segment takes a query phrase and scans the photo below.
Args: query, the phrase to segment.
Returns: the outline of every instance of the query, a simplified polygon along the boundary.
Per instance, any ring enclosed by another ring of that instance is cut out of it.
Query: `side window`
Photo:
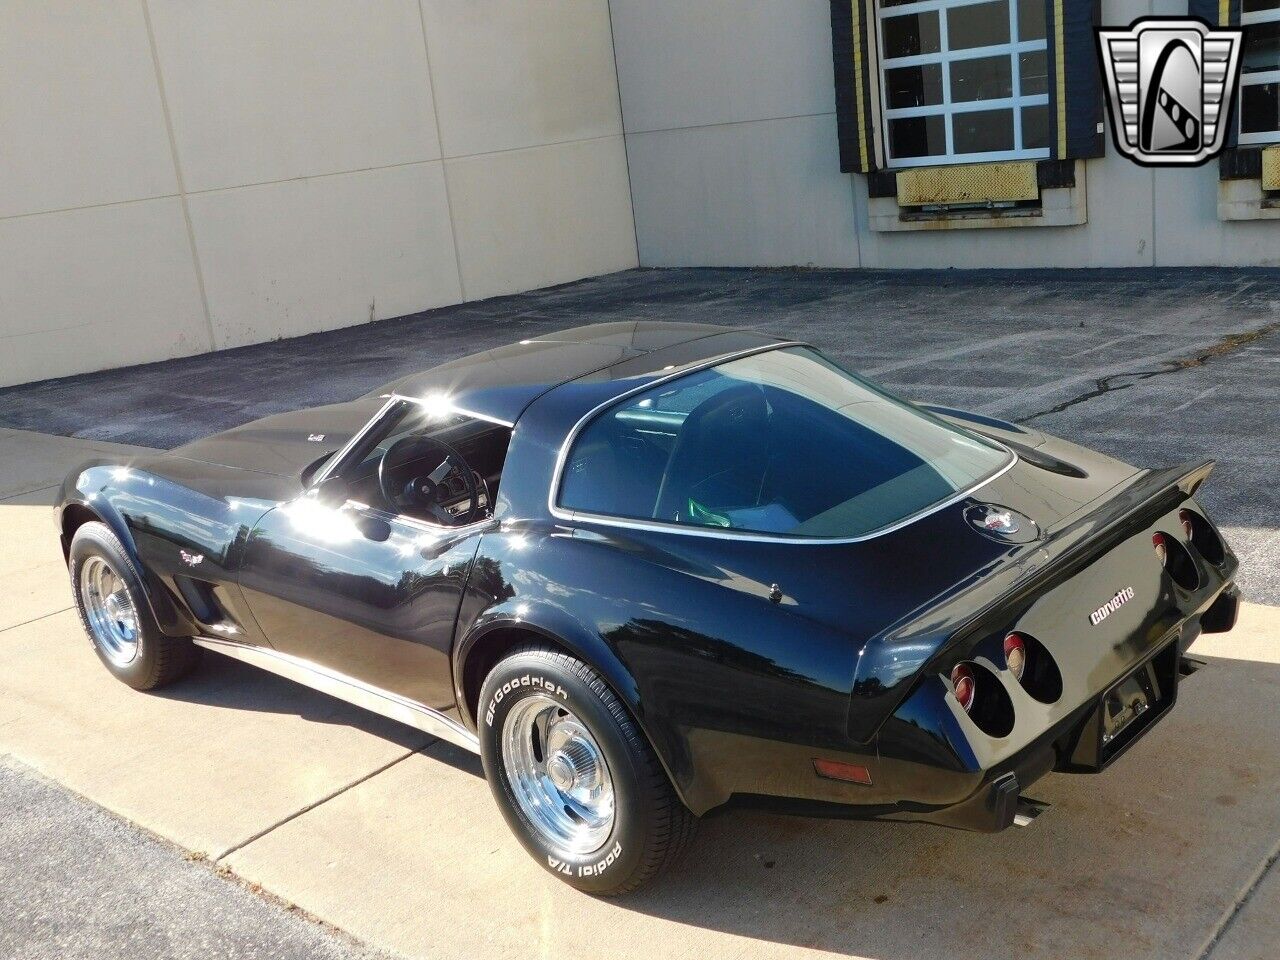
[[[454,412],[445,413],[405,400],[389,412],[385,422],[357,449],[353,450],[340,470],[349,485],[351,498],[416,520],[441,525],[458,526],[488,517],[496,496],[511,436],[511,428]],[[437,444],[407,445],[380,471],[384,458],[397,443],[425,437],[447,445],[449,451]]]
[[[976,435],[952,427],[914,406],[890,397],[806,348],[785,348],[754,354],[679,378],[623,400],[589,422],[577,436],[565,462],[557,505],[584,514],[743,531],[821,538],[857,537],[908,518],[983,480],[1012,460],[1008,451]]]
[[[659,499],[676,444],[690,413],[725,388],[724,378],[708,370],[632,398],[602,414],[578,435],[564,469],[560,505],[568,509],[635,519],[653,519],[659,515]],[[679,522],[678,510],[663,518]]]

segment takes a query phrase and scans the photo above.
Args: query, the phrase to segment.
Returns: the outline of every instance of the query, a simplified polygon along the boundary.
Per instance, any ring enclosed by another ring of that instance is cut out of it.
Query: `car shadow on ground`
[[[669,876],[617,905],[677,922],[779,943],[888,960],[996,956],[1196,957],[1280,839],[1280,752],[1274,748],[1279,730],[1280,665],[1212,657],[1208,666],[1186,681],[1173,712],[1123,758],[1101,775],[1050,775],[1027,792],[1054,805],[1032,825],[995,834],[964,833],[926,825],[812,820],[745,812],[704,819],[688,857]]]
[[[675,924],[778,944],[891,960],[993,956],[1148,957],[1191,956],[1217,932],[1280,838],[1280,752],[1272,746],[1280,741],[1280,664],[1209,656],[1209,666],[1185,680],[1174,710],[1112,768],[1096,776],[1050,775],[1027,792],[1053,806],[1031,826],[992,835],[958,832],[928,825],[817,820],[739,811],[704,818],[687,857],[656,883],[626,898],[594,902],[546,877],[546,908],[566,921],[584,911],[601,924],[618,908]],[[230,708],[294,713],[321,723],[349,723],[412,747],[421,736],[286,681],[211,655],[204,671],[166,695]],[[424,750],[428,758],[480,778],[478,758],[441,743]],[[477,803],[485,836],[504,830],[496,811],[484,807],[486,787],[462,785],[459,803]],[[504,879],[477,868],[476,876],[453,879],[463,886],[501,901]]]
[[[364,731],[410,749],[420,749],[434,742],[434,738],[405,725],[382,717],[268,672],[222,655],[205,651],[200,665],[194,673],[180,682],[151,694],[166,699],[230,709],[295,715],[312,722],[343,725]]]

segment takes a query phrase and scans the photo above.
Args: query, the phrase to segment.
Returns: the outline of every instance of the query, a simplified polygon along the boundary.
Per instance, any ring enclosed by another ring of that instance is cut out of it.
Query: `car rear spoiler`
[[[954,586],[870,639],[859,658],[848,715],[848,732],[854,740],[865,743],[907,695],[917,676],[945,655],[950,646],[1006,609],[1030,602],[1034,596],[1071,578],[1095,559],[1192,497],[1215,468],[1214,460],[1138,472],[1057,525],[1047,538],[1027,545],[1000,568]]]

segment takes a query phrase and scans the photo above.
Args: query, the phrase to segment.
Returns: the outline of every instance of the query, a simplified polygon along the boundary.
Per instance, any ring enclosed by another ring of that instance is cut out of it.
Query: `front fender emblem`
[[[179,550],[180,556],[183,563],[190,567],[194,567],[201,563],[206,558],[201,554],[191,553],[185,550]]]
[[[308,436],[308,442],[323,442],[326,435],[321,433],[313,433]]]

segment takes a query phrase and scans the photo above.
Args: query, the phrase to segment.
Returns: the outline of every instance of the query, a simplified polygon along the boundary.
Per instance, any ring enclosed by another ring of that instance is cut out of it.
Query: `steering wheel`
[[[391,506],[403,509],[423,509],[437,522],[446,526],[459,526],[473,519],[480,509],[480,487],[475,474],[461,454],[451,445],[430,436],[420,435],[401,438],[385,451],[378,464],[378,482],[382,495]],[[433,461],[438,464],[427,473],[412,473],[406,480],[404,468],[419,461]],[[445,508],[445,504],[463,494],[468,498],[467,510],[455,515]]]

